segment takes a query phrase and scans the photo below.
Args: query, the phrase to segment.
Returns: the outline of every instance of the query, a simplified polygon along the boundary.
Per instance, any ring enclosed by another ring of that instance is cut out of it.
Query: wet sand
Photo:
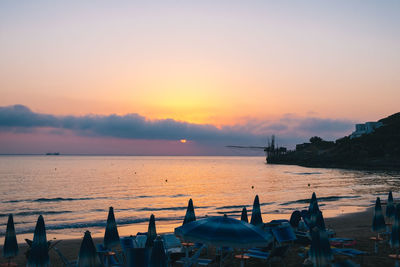
[[[368,252],[368,255],[350,258],[355,262],[365,266],[394,266],[394,260],[388,257],[389,254],[394,254],[395,250],[391,248],[387,241],[383,241],[379,245],[379,251],[376,255],[374,252],[374,242],[368,239],[376,234],[371,232],[371,226],[374,209],[370,208],[363,212],[342,215],[335,218],[329,218],[325,220],[327,227],[335,230],[338,237],[344,237],[356,239],[357,244],[352,248]],[[63,240],[57,244],[57,248],[70,260],[75,260],[77,257],[81,240]],[[301,266],[303,259],[297,254],[303,250],[299,245],[293,245],[285,259],[286,266]],[[26,251],[27,245],[21,244],[19,256],[12,261],[21,266],[25,266],[26,262],[24,252]],[[52,266],[63,266],[62,262],[54,250],[49,253]],[[265,266],[265,261],[254,259],[247,260],[246,266]],[[225,266],[240,266],[238,260],[232,260]],[[348,257],[343,256],[337,257],[336,255],[335,261],[347,259]],[[97,238],[93,240],[97,244],[102,242],[102,238]],[[1,258],[0,263],[6,263],[5,259]],[[281,266],[281,263],[278,262],[272,266]],[[173,266],[181,266],[177,264]]]

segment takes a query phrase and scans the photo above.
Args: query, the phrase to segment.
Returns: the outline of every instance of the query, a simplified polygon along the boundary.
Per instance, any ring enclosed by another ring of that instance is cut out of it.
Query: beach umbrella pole
[[[379,253],[378,252],[378,242],[379,234],[377,233],[375,242],[375,246],[374,251],[375,249],[375,254]]]

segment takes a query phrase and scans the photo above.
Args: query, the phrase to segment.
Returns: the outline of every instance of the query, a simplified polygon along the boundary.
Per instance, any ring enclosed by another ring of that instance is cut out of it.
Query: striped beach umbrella
[[[152,214],[151,214],[148,227],[147,236],[145,247],[147,248],[149,247],[153,247],[154,243],[154,239],[155,240],[157,236],[156,229],[155,220],[155,216]]]
[[[393,196],[391,190],[388,195],[388,199],[387,203],[386,210],[385,214],[389,222],[392,222],[394,218],[395,214],[395,207],[393,201]]]
[[[118,232],[114,214],[113,207],[111,207],[110,206],[107,220],[105,233],[103,243],[105,248],[107,249],[111,249],[116,246],[120,246],[120,240]]]
[[[151,251],[150,263],[150,267],[167,267],[167,257],[166,255],[164,246],[163,241],[162,241],[160,236],[159,236],[155,239],[153,247]]]
[[[386,226],[384,218],[382,211],[380,199],[381,198],[377,197],[374,211],[374,215],[372,225],[372,231],[377,233],[382,232],[386,230]]]
[[[13,216],[11,213],[8,218],[7,226],[5,235],[5,239],[3,249],[3,257],[7,258],[11,258],[17,256],[18,254],[18,245],[16,237],[16,234],[14,226]]]
[[[246,207],[243,207],[241,215],[241,221],[243,221],[247,223],[248,223],[248,216]]]
[[[196,220],[196,218],[193,203],[192,199],[190,199],[188,203],[188,205],[185,216],[183,223],[184,226],[185,224]]]
[[[261,212],[260,204],[258,195],[256,195],[254,200],[253,205],[252,214],[250,223],[253,225],[258,226],[262,226],[263,224],[263,222]]]
[[[313,266],[316,267],[321,267],[330,266],[331,262],[333,259],[333,255],[330,246],[328,235],[325,230],[321,230],[317,227],[314,227],[311,231],[311,245],[309,253],[311,261],[313,262]]]
[[[47,241],[46,234],[45,225],[44,220],[41,214],[38,218],[34,233],[34,236],[29,253],[27,264],[26,267],[44,267],[49,266],[49,258],[48,251],[49,245]]]
[[[97,253],[96,248],[92,239],[90,231],[86,231],[83,238],[80,248],[78,259],[77,267],[101,267],[102,265],[100,261],[99,257]]]
[[[192,222],[182,226],[175,228],[175,234],[183,240],[186,241],[203,243],[204,244],[219,247],[245,248],[258,247],[266,247],[273,242],[273,237],[270,233],[262,231],[260,228],[246,222],[225,216],[218,216],[216,217],[210,217]]]

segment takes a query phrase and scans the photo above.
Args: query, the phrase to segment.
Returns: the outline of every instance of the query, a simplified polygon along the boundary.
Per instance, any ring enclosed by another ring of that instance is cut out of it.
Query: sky
[[[0,154],[61,152],[67,154],[195,155],[229,155],[256,154],[261,152],[228,149],[225,145],[248,145],[263,146],[274,133],[280,145],[291,147],[316,135],[332,141],[353,132],[355,123],[377,120],[399,111],[398,104],[400,97],[400,28],[400,1],[151,1],[2,1],[0,3]]]

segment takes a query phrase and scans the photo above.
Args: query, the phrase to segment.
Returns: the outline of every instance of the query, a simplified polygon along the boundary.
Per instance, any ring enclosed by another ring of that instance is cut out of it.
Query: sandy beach
[[[356,239],[357,244],[353,247],[356,249],[368,252],[368,255],[352,258],[353,261],[365,266],[394,266],[394,260],[389,258],[388,255],[395,252],[385,240],[379,244],[379,254],[374,254],[374,242],[368,239],[375,235],[371,231],[371,225],[373,213],[373,208],[370,208],[365,211],[356,213],[342,215],[335,218],[328,218],[325,220],[328,227],[333,229],[336,231],[337,237],[344,237]],[[63,240],[57,244],[57,248],[70,260],[76,259],[77,257],[81,240],[76,239],[72,240]],[[287,266],[301,266],[302,258],[297,254],[303,250],[299,245],[293,245],[288,254],[285,260]],[[18,257],[12,261],[20,266],[25,266],[26,262],[24,253],[26,250],[26,245],[22,244],[20,247],[20,252]],[[50,259],[52,266],[63,266],[58,255],[52,250],[50,253]],[[246,262],[246,266],[263,266],[266,264],[263,261],[255,259],[251,259]],[[225,266],[239,266],[239,261],[231,261]],[[97,244],[102,242],[102,238],[97,238],[93,241]],[[336,255],[335,260],[347,259],[343,256],[337,257]],[[1,257],[1,263],[5,263],[5,259]],[[279,266],[278,261],[275,266]],[[173,266],[181,266],[177,264]]]

